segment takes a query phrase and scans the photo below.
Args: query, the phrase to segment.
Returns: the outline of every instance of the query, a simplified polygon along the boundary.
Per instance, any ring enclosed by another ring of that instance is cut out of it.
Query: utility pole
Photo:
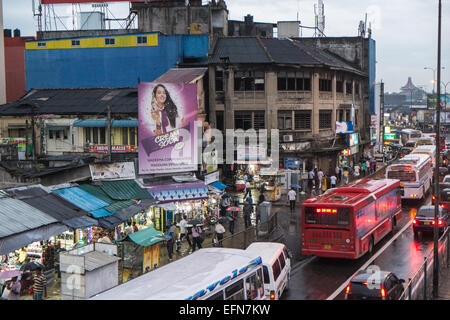
[[[440,103],[441,63],[441,11],[442,7],[441,0],[439,0],[438,17],[438,41],[437,64],[437,82],[439,85],[437,86],[436,113],[436,144],[435,187],[435,200],[434,229],[433,262],[433,298],[437,299],[438,295],[439,283],[439,252],[438,248],[439,232],[439,227],[438,223],[439,219],[439,201],[436,200],[439,199],[439,177],[440,133],[440,111],[441,107]]]
[[[110,105],[107,105],[107,135],[108,153],[108,161],[111,162],[111,110]]]

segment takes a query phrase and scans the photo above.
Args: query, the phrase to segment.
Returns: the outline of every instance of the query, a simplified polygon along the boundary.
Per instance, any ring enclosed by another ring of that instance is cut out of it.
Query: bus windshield
[[[391,179],[398,179],[403,182],[415,182],[416,180],[416,175],[414,171],[398,170],[392,170],[388,172],[388,178]]]
[[[411,133],[410,136],[412,138],[420,138],[421,137],[421,133]]]
[[[334,225],[339,226],[345,225],[349,225],[349,208],[325,208],[305,207],[305,222],[308,224]]]

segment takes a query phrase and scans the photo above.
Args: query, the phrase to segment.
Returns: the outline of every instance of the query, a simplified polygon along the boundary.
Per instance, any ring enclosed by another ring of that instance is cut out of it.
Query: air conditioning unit
[[[292,142],[293,140],[293,135],[283,135],[283,142]]]

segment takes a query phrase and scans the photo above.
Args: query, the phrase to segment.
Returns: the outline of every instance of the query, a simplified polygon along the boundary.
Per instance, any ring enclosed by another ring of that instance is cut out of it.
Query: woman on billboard
[[[184,117],[180,116],[180,112],[170,96],[169,92],[167,90],[164,85],[160,84],[154,87],[152,94],[151,105],[151,118],[155,121],[151,121],[152,132],[156,135],[164,134],[174,129],[184,127]]]

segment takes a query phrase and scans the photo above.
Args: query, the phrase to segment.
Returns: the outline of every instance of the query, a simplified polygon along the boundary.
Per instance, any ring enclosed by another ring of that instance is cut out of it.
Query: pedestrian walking
[[[166,244],[168,255],[168,260],[171,261],[172,261],[173,253],[174,241],[171,231],[170,233],[170,228],[167,226],[166,225],[164,235],[166,239]]]
[[[354,174],[353,174],[357,179],[360,175],[360,168],[358,164],[357,163],[354,167]]]
[[[253,206],[247,200],[244,204],[243,211],[245,227],[246,229],[250,227],[251,225],[251,215],[253,211]]]
[[[366,166],[366,162],[363,160],[361,165],[362,169],[362,175],[363,177],[366,176],[366,171],[367,167]]]
[[[335,175],[332,175],[330,178],[331,188],[336,188],[337,178]]]
[[[336,164],[335,172],[335,176],[338,180],[339,181],[336,181],[340,183],[341,179],[340,172],[341,172],[341,168],[337,165]]]
[[[290,203],[290,211],[293,212],[294,212],[295,208],[296,198],[297,195],[295,189],[293,188],[291,188],[287,195],[289,203]]]
[[[308,173],[308,188],[309,192],[311,192],[313,188],[313,183],[315,175],[313,170],[311,169]]]
[[[185,215],[183,215],[183,217],[181,221],[180,222],[180,241],[183,241],[183,238],[187,238],[186,239],[190,247],[192,247],[192,246],[188,232],[187,221],[187,216]]]
[[[229,232],[233,235],[234,235],[235,221],[235,216],[232,211],[232,214],[230,215],[229,226]]]
[[[318,172],[317,173],[319,184],[319,191],[322,187],[322,180],[324,176],[324,174],[321,168],[320,168]]]
[[[202,247],[203,238],[201,236],[202,230],[200,226],[196,225],[195,224],[192,228],[192,236],[193,242],[192,251],[193,253],[196,249],[197,246],[200,250]]]
[[[47,297],[47,292],[46,279],[42,272],[42,268],[40,268],[36,270],[36,275],[34,276],[33,291],[33,300],[43,300],[44,297]]]
[[[215,232],[217,239],[217,244],[219,247],[223,247],[223,236],[226,231],[222,224],[219,222],[217,222],[215,228]]]
[[[349,173],[348,168],[345,168],[343,174],[344,180],[344,184],[347,185],[349,181]]]
[[[245,199],[247,196],[248,195],[252,196],[251,195],[251,185],[249,181],[248,180],[245,184],[245,189],[244,189],[245,191],[243,199]]]
[[[368,158],[366,161],[366,169],[369,175],[369,173],[373,173],[370,171],[370,162]]]
[[[8,291],[9,289],[8,300],[20,300],[21,283],[18,281],[18,277],[16,276],[17,277],[13,277],[7,286]]]
[[[317,194],[319,191],[320,183],[318,175],[318,171],[316,167],[314,170],[314,186],[316,190]]]

